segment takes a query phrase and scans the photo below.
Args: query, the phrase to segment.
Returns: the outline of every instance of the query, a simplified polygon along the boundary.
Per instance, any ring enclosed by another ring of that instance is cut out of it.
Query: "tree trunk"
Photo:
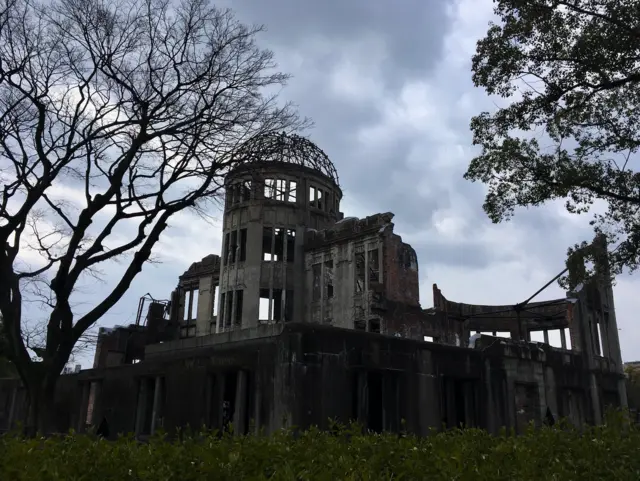
[[[28,398],[28,402],[27,417],[25,425],[25,435],[32,437],[39,435],[48,435],[54,430],[54,404],[55,384],[46,383],[41,381],[33,381],[26,384]]]

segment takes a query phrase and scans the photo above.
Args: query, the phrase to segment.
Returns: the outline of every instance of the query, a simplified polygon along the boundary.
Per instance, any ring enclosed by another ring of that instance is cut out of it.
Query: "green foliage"
[[[109,443],[87,436],[72,435],[47,439],[24,439],[12,436],[0,437],[0,478],[15,481],[62,480],[67,481],[98,479],[102,481],[115,480],[148,481],[167,480],[191,481],[208,479],[223,480],[366,480],[405,479],[497,481],[518,480],[542,480],[582,481],[612,479],[619,481],[640,479],[640,431],[617,420],[602,427],[587,428],[583,434],[565,425],[553,428],[533,429],[521,436],[492,436],[481,430],[449,431],[421,439],[408,435],[362,435],[356,427],[335,429],[331,434],[314,429],[296,434],[283,431],[270,436],[218,437],[214,434],[187,436],[171,442],[158,435],[147,443],[138,443],[128,436]]]
[[[511,104],[491,114],[485,111],[471,120],[474,144],[481,146],[481,154],[472,161],[464,178],[488,184],[484,208],[494,222],[510,219],[516,207],[528,207],[559,199],[565,200],[568,212],[579,214],[588,212],[597,201],[604,201],[608,209],[594,215],[592,222],[595,231],[606,234],[608,243],[621,245],[610,253],[609,264],[614,275],[626,268],[632,271],[640,266],[640,173],[637,166],[640,141],[640,35],[636,20],[640,17],[640,0],[496,0],[495,13],[500,19],[499,24],[491,24],[486,36],[478,42],[472,65],[474,84],[486,89],[487,93],[509,99]],[[590,252],[579,252],[582,246],[576,245],[568,250],[573,262],[594,262]],[[586,279],[594,272],[583,270],[580,274]]]

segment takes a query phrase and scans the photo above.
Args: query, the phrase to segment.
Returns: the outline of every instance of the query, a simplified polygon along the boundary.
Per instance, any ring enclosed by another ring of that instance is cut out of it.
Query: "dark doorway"
[[[381,372],[369,372],[367,376],[368,394],[367,428],[372,431],[378,433],[382,432],[383,428],[383,380]]]
[[[223,401],[222,412],[222,426],[224,431],[228,430],[229,426],[233,419],[235,412],[236,406],[237,372],[227,372],[224,377]]]

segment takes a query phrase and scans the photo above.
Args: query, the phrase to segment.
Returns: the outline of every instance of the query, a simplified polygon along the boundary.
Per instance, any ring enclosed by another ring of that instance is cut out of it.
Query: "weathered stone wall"
[[[113,433],[134,431],[142,437],[162,427],[170,433],[184,426],[220,428],[231,421],[239,432],[261,427],[270,432],[285,426],[309,427],[314,424],[326,429],[329,417],[344,422],[356,418],[371,429],[396,431],[401,428],[423,435],[431,428],[460,425],[481,427],[496,432],[502,425],[522,431],[530,420],[540,425],[549,407],[555,417],[569,417],[577,424],[598,422],[606,405],[621,405],[618,390],[619,375],[603,365],[596,373],[595,398],[590,383],[591,375],[581,355],[533,343],[524,343],[484,336],[477,341],[474,350],[311,324],[288,324],[280,331],[252,339],[220,343],[198,343],[194,346],[175,344],[176,349],[159,351],[140,364],[87,371],[61,377],[56,398],[56,424],[51,430],[83,429],[88,420],[95,425],[105,416]],[[14,424],[20,417],[24,401],[18,393],[12,406],[6,406],[6,399],[13,399],[17,382],[2,380],[0,384],[0,429],[7,429],[10,417]]]

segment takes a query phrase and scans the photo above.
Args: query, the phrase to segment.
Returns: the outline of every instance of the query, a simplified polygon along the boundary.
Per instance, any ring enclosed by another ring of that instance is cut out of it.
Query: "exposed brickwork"
[[[389,233],[385,233],[383,247],[384,283],[384,289],[385,297],[389,300],[413,306],[419,306],[419,276],[417,260],[417,256],[414,249],[409,245],[402,242],[402,238],[389,229]]]

